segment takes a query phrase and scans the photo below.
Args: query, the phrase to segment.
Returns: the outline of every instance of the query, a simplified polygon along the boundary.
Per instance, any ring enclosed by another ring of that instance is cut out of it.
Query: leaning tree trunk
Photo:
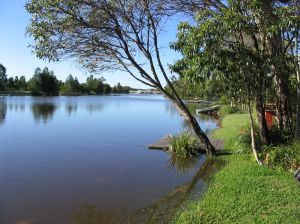
[[[176,107],[180,113],[189,123],[192,127],[195,133],[200,140],[202,144],[203,144],[206,151],[207,155],[211,156],[216,153],[215,148],[212,144],[207,136],[202,130],[198,122],[194,116],[191,113],[183,101],[178,97],[176,97],[177,95],[176,89],[175,92],[173,92],[175,96],[175,97],[172,96],[168,93],[164,91],[164,95],[173,102],[173,103]]]
[[[158,44],[157,33],[156,34],[155,24],[154,20],[152,16],[149,16],[150,21],[150,25],[152,26],[154,46],[154,48],[158,65],[163,76],[165,80],[170,88],[170,93],[162,88],[160,84],[158,89],[165,95],[165,96],[171,100],[178,109],[179,111],[191,125],[196,135],[198,136],[206,151],[207,155],[211,156],[211,155],[215,154],[215,149],[206,135],[202,130],[200,126],[195,117],[191,114],[189,110],[178,94],[168,76],[161,61],[160,56]],[[155,70],[154,66],[152,66],[152,70],[154,71]],[[157,79],[158,81],[158,76]]]

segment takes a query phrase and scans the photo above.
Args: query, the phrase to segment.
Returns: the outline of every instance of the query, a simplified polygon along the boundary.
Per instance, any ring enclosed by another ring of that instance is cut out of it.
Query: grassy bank
[[[300,189],[295,180],[291,172],[272,170],[266,167],[258,166],[250,154],[232,154],[232,155],[221,156],[228,161],[224,169],[217,173],[214,178],[209,189],[202,199],[189,205],[185,210],[179,212],[174,219],[174,223],[183,224],[206,223],[288,223],[300,223]],[[216,131],[212,137],[226,140],[225,146],[226,150],[235,151],[235,143],[241,130],[247,123],[249,118],[247,114],[235,114],[226,116],[223,120],[222,127]]]

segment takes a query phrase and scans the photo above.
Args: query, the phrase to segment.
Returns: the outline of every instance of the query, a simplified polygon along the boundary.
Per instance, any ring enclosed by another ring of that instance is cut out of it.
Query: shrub
[[[279,126],[275,121],[270,131],[269,132],[270,138],[272,145],[287,144],[289,139],[291,139],[291,132],[285,130],[281,131],[279,128]]]
[[[236,148],[237,148],[239,153],[251,152],[252,148],[251,150],[251,130],[249,124],[242,129],[241,128],[241,132],[236,143]],[[254,127],[255,143],[258,149],[259,147],[260,149],[261,141],[260,143],[259,132],[259,128],[256,126]]]
[[[243,131],[238,137],[236,144],[236,147],[239,153],[243,153],[250,152],[251,146],[251,137],[250,132]]]
[[[229,105],[225,105],[223,106],[222,106],[219,112],[221,116],[224,116],[229,114],[233,114],[239,112],[239,111],[238,107],[234,106],[233,107]]]
[[[264,163],[270,167],[274,169],[278,169],[276,168],[287,170],[296,170],[300,165],[300,143],[298,142],[294,142],[294,143],[287,145],[281,145],[276,147],[272,147],[270,146],[265,148],[264,153],[265,156]]]
[[[188,157],[197,154],[197,145],[198,141],[196,136],[190,131],[185,130],[185,131],[182,132],[172,137],[170,142],[171,146],[171,150],[174,155],[180,157]]]
[[[226,96],[224,95],[220,97],[219,102],[221,105],[226,105],[230,103],[230,99]]]

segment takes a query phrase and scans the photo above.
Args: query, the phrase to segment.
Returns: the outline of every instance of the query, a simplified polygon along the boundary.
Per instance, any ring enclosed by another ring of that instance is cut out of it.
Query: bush
[[[172,137],[170,142],[171,146],[171,150],[174,155],[180,157],[187,157],[198,154],[197,151],[197,145],[198,141],[196,136],[190,131],[185,130],[185,131],[182,132]]]
[[[244,131],[243,129],[243,131],[238,137],[238,139],[236,143],[236,147],[239,153],[241,153],[250,152],[251,148],[251,139],[250,130]]]
[[[241,133],[238,137],[238,139],[236,143],[236,147],[240,153],[251,152],[252,148],[251,150],[251,130],[249,125],[248,125],[241,129]],[[259,134],[259,129],[256,125],[254,128],[255,141],[255,145],[256,143],[257,148],[260,148],[261,142],[260,143],[260,138],[258,132]]]
[[[234,106],[232,107],[229,105],[225,105],[223,106],[222,106],[219,112],[221,116],[225,116],[229,114],[233,114],[239,112],[239,111],[238,107]]]
[[[221,105],[226,105],[230,103],[230,99],[226,96],[224,95],[220,97],[219,102]]]
[[[297,169],[300,165],[300,143],[298,142],[294,142],[294,143],[287,145],[281,145],[276,147],[272,147],[270,146],[265,148],[264,153],[265,158],[264,161],[265,164],[274,169],[278,169],[291,170],[293,171]]]

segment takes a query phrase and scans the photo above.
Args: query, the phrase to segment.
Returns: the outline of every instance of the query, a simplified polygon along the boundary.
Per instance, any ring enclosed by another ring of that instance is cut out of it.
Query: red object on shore
[[[273,115],[271,111],[266,111],[265,113],[265,117],[267,125],[267,128],[270,130],[273,124]]]

